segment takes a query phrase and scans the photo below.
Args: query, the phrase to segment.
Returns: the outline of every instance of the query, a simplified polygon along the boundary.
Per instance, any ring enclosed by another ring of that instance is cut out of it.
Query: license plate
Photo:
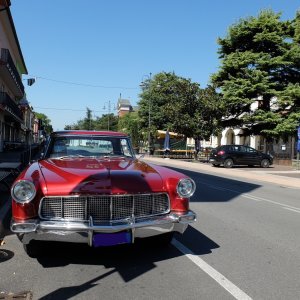
[[[110,246],[122,244],[127,244],[132,243],[132,239],[131,232],[119,232],[117,233],[95,233],[93,236],[93,246],[95,247]]]

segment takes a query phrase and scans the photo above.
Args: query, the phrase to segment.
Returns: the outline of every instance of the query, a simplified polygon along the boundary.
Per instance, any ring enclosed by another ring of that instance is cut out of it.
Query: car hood
[[[82,158],[66,158],[62,159],[51,159],[43,160],[39,162],[40,169],[44,178],[46,188],[43,194],[53,195],[88,194],[119,194],[142,193],[147,193],[165,191],[165,189],[162,178],[154,168],[143,162],[129,158],[112,158],[108,159]]]

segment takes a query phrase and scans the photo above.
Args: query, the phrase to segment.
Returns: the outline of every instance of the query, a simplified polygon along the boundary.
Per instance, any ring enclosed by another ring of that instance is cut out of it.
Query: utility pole
[[[108,106],[108,132],[110,129],[110,117],[111,105],[111,101],[109,100],[110,101],[106,102]],[[105,111],[106,109],[105,104],[103,108]]]
[[[151,106],[152,102],[151,95],[151,86],[150,88],[151,82],[151,78],[152,74],[150,71],[149,75],[144,75],[143,78],[146,77],[147,79],[145,82],[143,79],[140,85],[142,89],[148,88],[149,90],[148,110],[148,153],[150,156],[151,142]]]
[[[149,88],[150,95],[149,99],[148,108],[148,140],[149,154],[150,156],[151,142],[151,106],[152,102],[151,95],[151,88]],[[149,76],[149,87],[151,83],[151,77],[152,73],[150,71]]]
[[[108,102],[108,132],[110,128],[110,111],[111,107],[110,104],[110,99]]]

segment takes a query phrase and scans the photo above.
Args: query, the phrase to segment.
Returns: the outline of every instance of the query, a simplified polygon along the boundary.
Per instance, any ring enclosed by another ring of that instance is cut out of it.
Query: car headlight
[[[180,197],[185,198],[191,197],[194,193],[196,189],[196,187],[195,183],[192,179],[188,178],[180,179],[177,185],[177,192]]]
[[[33,200],[36,194],[36,190],[34,184],[31,182],[26,180],[23,180],[19,181],[13,186],[11,191],[12,197],[16,202],[21,203],[27,203]]]

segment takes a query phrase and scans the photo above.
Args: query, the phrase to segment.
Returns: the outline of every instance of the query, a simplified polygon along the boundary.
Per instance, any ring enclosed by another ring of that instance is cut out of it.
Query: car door
[[[244,146],[245,150],[245,164],[250,165],[259,165],[260,163],[260,159],[259,152],[253,148],[252,147]]]
[[[243,156],[241,150],[241,146],[237,145],[232,145],[228,148],[230,148],[230,155],[233,159],[234,160],[234,164],[238,165],[241,164],[242,164]]]
[[[237,164],[242,165],[247,164],[248,161],[247,156],[246,148],[245,146],[239,145],[240,146],[235,146],[236,148]]]

